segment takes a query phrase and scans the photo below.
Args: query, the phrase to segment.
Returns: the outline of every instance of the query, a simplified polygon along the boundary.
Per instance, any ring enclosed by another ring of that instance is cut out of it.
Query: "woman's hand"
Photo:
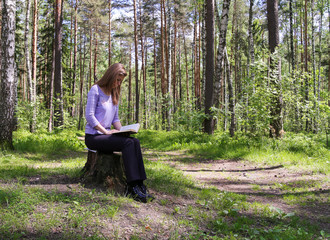
[[[114,129],[110,130],[109,129],[106,133],[106,135],[110,135],[116,132],[118,132],[118,130]]]

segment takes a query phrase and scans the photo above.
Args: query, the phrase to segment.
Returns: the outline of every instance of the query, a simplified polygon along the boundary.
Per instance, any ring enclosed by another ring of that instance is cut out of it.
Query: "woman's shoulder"
[[[97,94],[98,96],[99,92],[99,88],[97,84],[93,85],[90,89],[89,93],[93,94]]]

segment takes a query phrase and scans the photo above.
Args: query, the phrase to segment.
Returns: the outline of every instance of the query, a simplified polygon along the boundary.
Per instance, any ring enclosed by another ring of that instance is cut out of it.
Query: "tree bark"
[[[52,61],[51,76],[49,87],[49,111],[50,113],[48,123],[48,131],[51,132],[52,132],[53,128],[54,114],[53,100],[54,96],[54,89],[55,71],[55,41],[53,41]]]
[[[33,22],[32,43],[32,78],[31,85],[32,89],[31,94],[31,100],[30,104],[32,105],[32,120],[30,123],[30,132],[35,132],[36,122],[36,107],[37,109],[36,102],[36,97],[37,93],[36,93],[37,73],[37,45],[38,25],[38,1],[34,0],[34,5]]]
[[[316,101],[317,97],[316,92],[316,71],[315,52],[315,43],[314,32],[315,34],[314,19],[315,10],[314,7],[314,0],[312,0],[311,3],[311,14],[312,20],[311,18],[312,32],[311,38],[312,44],[312,70],[313,82],[313,86],[314,102],[314,109],[317,110]],[[318,132],[317,118],[314,114],[313,121],[313,132],[316,133]]]
[[[269,78],[271,90],[273,94],[271,97],[271,101],[270,112],[271,116],[270,127],[270,136],[279,137],[281,136],[281,130],[283,129],[282,114],[282,105],[281,90],[280,67],[280,59],[274,55],[276,49],[279,43],[279,35],[278,12],[278,0],[267,0],[267,18],[268,22],[269,42],[269,48],[271,53],[270,66],[270,76]]]
[[[230,4],[230,0],[224,0],[223,2],[223,6],[221,16],[221,18],[218,17],[218,22],[217,24],[219,28],[219,40],[215,66],[214,93],[214,105],[217,110],[220,106],[220,101],[221,83],[221,79],[223,71],[224,51],[226,44],[226,38],[228,23]]]
[[[13,149],[12,134],[15,127],[15,109],[17,94],[16,64],[15,61],[15,41],[16,19],[16,0],[3,0],[2,12],[1,31],[1,55],[2,59],[1,64],[0,99],[0,149],[2,150]]]
[[[205,81],[206,79],[205,86],[205,113],[207,117],[204,122],[204,131],[209,134],[213,134],[214,129],[213,112],[210,110],[213,105],[213,99],[214,65],[214,0],[207,0],[206,5],[206,58]]]
[[[307,74],[308,70],[308,31],[307,33],[308,29],[307,8],[308,0],[305,0],[304,17],[304,69]],[[308,102],[309,102],[309,81],[307,75],[305,78],[305,101]],[[307,133],[310,129],[309,113],[307,109],[306,116],[306,125],[305,130]]]
[[[74,117],[75,115],[75,101],[76,83],[76,79],[77,73],[76,75],[77,67],[77,35],[78,25],[77,21],[78,9],[78,0],[76,0],[75,3],[74,22],[74,44],[73,63],[73,70],[72,83],[73,81],[72,90],[72,106],[71,116]]]
[[[185,32],[184,27],[182,27],[183,39],[184,48],[185,62],[185,67],[186,83],[186,88],[187,102],[189,102],[190,101],[189,96],[189,78],[188,63],[188,59],[187,48],[185,38],[186,40],[185,36]]]
[[[79,112],[79,117],[78,126],[78,130],[82,130],[83,128],[82,124],[83,114],[83,102],[84,84],[84,71],[85,67],[86,51],[86,43],[84,39],[83,41],[82,35],[81,33],[80,38],[80,44],[81,42],[80,49],[80,60],[79,58],[80,66],[80,93]]]
[[[141,0],[139,6],[140,14],[139,18],[140,22],[140,35],[141,53],[141,70],[142,74],[143,90],[143,107],[142,114],[143,112],[142,117],[144,117],[144,127],[146,128],[147,113],[146,106],[146,82],[145,63],[145,57],[144,53],[145,49],[143,38],[144,37],[143,34],[142,15],[142,6]]]
[[[30,17],[31,1],[29,0],[27,0],[26,5],[26,13],[25,32],[24,36],[25,42],[24,40],[25,46],[25,53],[26,67],[27,75],[28,95],[28,100],[31,104],[32,100],[33,93],[32,76],[31,68],[30,55],[30,50],[29,46],[30,42],[30,34],[29,30],[30,22]]]
[[[173,46],[173,63],[172,80],[172,89],[173,109],[174,114],[176,111],[176,104],[177,96],[176,98],[177,92],[176,75],[177,67],[176,69],[177,61],[176,55],[177,47],[177,21],[174,21],[174,30],[173,39],[174,37]]]
[[[231,117],[229,130],[231,138],[232,137],[234,137],[236,129],[236,125],[235,106],[235,94],[234,96],[235,91],[233,89],[233,82],[231,76],[230,65],[228,56],[226,48],[225,49],[225,59],[227,67],[226,74],[227,72],[228,91],[229,97],[228,101],[229,103],[229,109],[230,115]]]
[[[317,87],[317,98],[318,102],[317,113],[318,118],[320,114],[319,103],[321,99],[320,96],[320,90],[321,74],[322,56],[322,36],[323,30],[322,32],[323,26],[323,0],[321,0],[320,17],[319,34],[319,54],[318,59],[319,57],[318,64],[318,70]],[[328,72],[330,72],[329,70]]]
[[[127,116],[128,122],[132,122],[132,112],[131,108],[132,104],[132,61],[131,54],[129,54],[129,67],[128,84],[128,118]],[[131,43],[129,48],[131,53],[132,48],[131,47]]]
[[[109,34],[108,39],[109,37],[108,44],[108,53],[109,51],[108,56],[109,54],[108,59],[108,65],[111,66],[111,56],[112,58],[111,51],[111,0],[109,0],[109,23],[108,21],[109,27]]]
[[[94,64],[93,68],[94,76],[94,83],[98,80],[97,75],[97,66],[98,50],[98,20],[96,24],[96,25],[94,41],[95,41],[94,44],[95,48],[94,53]]]
[[[295,69],[295,60],[294,47],[293,30],[293,15],[292,0],[290,0],[289,3],[289,10],[290,26],[290,60],[292,68],[292,72],[294,73]]]
[[[154,23],[153,30],[153,53],[154,73],[154,93],[155,101],[154,99],[155,109],[155,115],[158,115],[158,110],[157,101],[158,97],[157,88],[157,64],[156,47],[156,26]],[[153,19],[155,18],[154,15],[154,11],[153,14]],[[156,128],[158,124],[156,122]]]
[[[200,94],[200,82],[199,63],[199,57],[198,36],[198,14],[197,7],[196,5],[195,10],[194,37],[194,86],[196,102],[195,105],[196,105],[196,109],[200,110],[201,109]]]
[[[122,157],[120,153],[107,154],[103,153],[88,151],[88,156],[87,161],[82,171],[82,178],[84,182],[103,183],[108,190],[113,191],[120,194],[124,194],[126,187],[126,181],[125,168],[123,162]]]
[[[164,0],[161,0],[161,35],[160,39],[161,55],[161,82],[162,102],[162,125],[165,126],[166,118],[166,91],[167,89],[165,73],[165,46],[164,39],[165,39],[164,20],[165,12],[164,3],[165,5]]]
[[[93,30],[91,21],[93,20],[90,19],[90,42],[89,51],[90,49],[89,54],[89,89],[91,88],[92,84],[92,54],[93,38]]]
[[[63,125],[63,101],[62,78],[62,0],[56,0],[55,23],[55,69],[54,86],[55,104],[54,113],[55,117],[54,124],[55,127],[59,127]]]
[[[134,11],[134,37],[135,55],[135,74],[136,100],[135,119],[136,122],[139,122],[139,85],[138,66],[138,44],[137,21],[137,13],[136,4],[136,0],[133,1]]]
[[[0,35],[1,37],[2,29],[2,23],[3,25],[2,21],[3,17],[2,19],[2,7],[3,1],[0,1]],[[1,73],[2,60],[2,54],[1,52],[2,48],[2,44],[1,42],[3,41],[0,41],[0,71]],[[0,75],[0,85],[1,83],[1,74]]]
[[[253,86],[253,93],[254,91],[254,72],[251,66],[252,65],[253,67],[254,63],[254,47],[253,30],[252,32],[253,24],[253,10],[254,0],[250,0],[249,17],[249,29],[248,27],[249,33],[249,49],[250,49],[248,61],[248,66],[247,71],[248,69],[248,75]]]
[[[166,110],[167,126],[167,131],[171,130],[171,115],[172,110],[171,105],[171,91],[172,77],[171,73],[172,65],[171,58],[172,54],[171,49],[172,49],[171,36],[172,36],[171,29],[171,23],[172,19],[171,10],[170,0],[167,0],[167,14],[165,14],[166,12],[165,7],[165,3],[164,1],[164,22],[165,30],[164,28],[165,36],[165,49],[166,65],[167,87],[167,97],[166,106],[167,112]]]

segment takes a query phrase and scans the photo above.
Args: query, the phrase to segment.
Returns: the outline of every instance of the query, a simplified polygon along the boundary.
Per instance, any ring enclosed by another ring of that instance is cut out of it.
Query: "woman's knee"
[[[140,144],[140,143],[139,139],[135,138],[132,138],[134,142],[134,143],[139,144]]]
[[[128,146],[136,144],[135,143],[135,141],[131,138],[126,138],[125,142],[125,146]]]

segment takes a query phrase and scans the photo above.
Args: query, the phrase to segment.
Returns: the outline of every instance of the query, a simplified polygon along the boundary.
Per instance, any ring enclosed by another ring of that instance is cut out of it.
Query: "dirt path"
[[[157,155],[164,156],[165,161],[173,167],[182,170],[185,174],[193,177],[203,184],[215,187],[223,191],[233,192],[247,196],[247,202],[256,202],[269,205],[286,213],[293,213],[308,221],[316,224],[328,232],[330,232],[330,225],[329,221],[330,211],[329,201],[330,195],[329,176],[308,172],[304,172],[286,168],[282,165],[272,166],[259,165],[241,160],[213,160],[195,159],[191,156],[189,156],[183,152],[165,152]]]

